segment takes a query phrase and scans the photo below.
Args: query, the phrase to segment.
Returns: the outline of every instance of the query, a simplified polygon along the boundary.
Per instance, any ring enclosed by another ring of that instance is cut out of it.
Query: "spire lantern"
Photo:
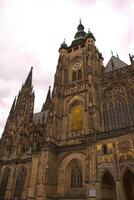
[[[84,27],[81,21],[81,18],[78,26],[77,29],[79,31],[84,31]]]
[[[78,26],[77,29],[78,30],[76,34],[75,35],[75,39],[84,38],[85,38],[86,34],[85,30],[84,32],[84,27],[82,23],[81,22],[81,18]]]

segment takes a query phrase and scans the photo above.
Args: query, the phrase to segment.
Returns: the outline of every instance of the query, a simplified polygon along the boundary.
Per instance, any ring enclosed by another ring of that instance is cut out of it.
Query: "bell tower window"
[[[77,79],[77,75],[76,71],[73,71],[72,76],[72,81],[76,81]]]
[[[72,81],[75,81],[82,80],[82,73],[81,64],[79,63],[75,63],[73,67],[72,76]]]
[[[78,73],[78,80],[81,80],[82,78],[82,70],[79,70]]]

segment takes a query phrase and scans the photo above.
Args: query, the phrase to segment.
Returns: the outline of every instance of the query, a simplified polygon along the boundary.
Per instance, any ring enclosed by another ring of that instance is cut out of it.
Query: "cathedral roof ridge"
[[[125,67],[129,64],[127,64],[118,57],[117,57],[114,55],[112,55],[105,68],[104,72],[109,72],[113,70],[113,66],[112,66],[114,63],[114,68],[115,70],[121,68]]]

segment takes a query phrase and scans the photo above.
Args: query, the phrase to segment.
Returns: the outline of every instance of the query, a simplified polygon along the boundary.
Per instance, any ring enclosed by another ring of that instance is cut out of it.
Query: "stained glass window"
[[[76,161],[72,163],[71,174],[71,188],[81,188],[82,186],[82,171],[80,166],[78,165]]]
[[[19,173],[17,177],[15,186],[14,195],[14,199],[17,200],[21,200],[22,198],[22,193],[24,189],[25,178],[26,176],[26,172],[25,168],[22,168]]]

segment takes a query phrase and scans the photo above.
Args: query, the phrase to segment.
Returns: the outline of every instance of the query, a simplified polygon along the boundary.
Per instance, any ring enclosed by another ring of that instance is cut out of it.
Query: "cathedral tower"
[[[75,37],[70,46],[66,45],[65,40],[61,45],[59,52],[59,57],[58,64],[55,76],[54,85],[52,96],[53,101],[56,105],[56,112],[59,117],[58,122],[60,125],[60,132],[58,129],[56,133],[61,135],[56,135],[56,137],[60,137],[60,139],[63,139],[80,137],[86,134],[90,134],[93,130],[100,131],[99,113],[98,111],[99,101],[98,103],[99,97],[99,92],[97,91],[97,87],[99,83],[100,78],[103,72],[103,59],[101,54],[98,50],[95,45],[95,38],[91,32],[85,33],[84,28],[80,20],[80,23],[77,28],[77,32],[75,35]]]

